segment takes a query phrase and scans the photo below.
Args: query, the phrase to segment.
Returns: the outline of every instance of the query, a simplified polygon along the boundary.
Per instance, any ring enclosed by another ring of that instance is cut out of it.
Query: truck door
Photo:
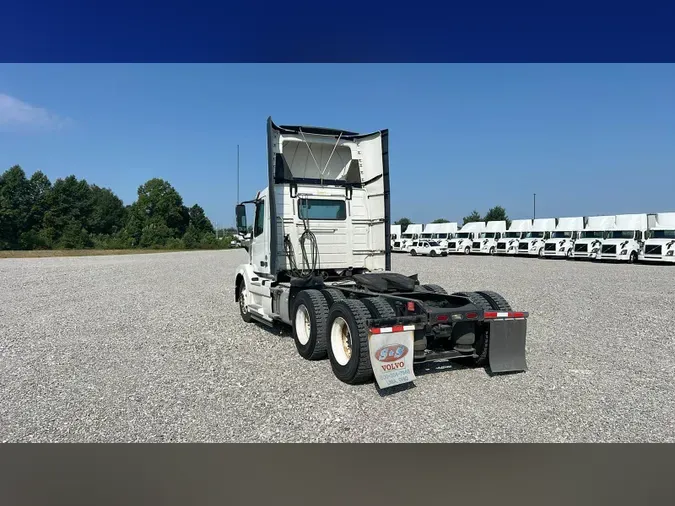
[[[267,206],[269,205],[267,195],[263,194],[256,203],[254,221],[250,248],[251,252],[251,260],[254,271],[260,274],[270,274],[269,257],[269,226],[267,218],[268,211]]]

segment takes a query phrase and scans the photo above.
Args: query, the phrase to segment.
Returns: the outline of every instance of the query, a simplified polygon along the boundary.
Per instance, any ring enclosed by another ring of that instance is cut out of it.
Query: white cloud
[[[59,129],[66,125],[71,121],[66,118],[62,118],[46,109],[26,103],[14,97],[0,93],[0,127],[13,130],[20,129]]]

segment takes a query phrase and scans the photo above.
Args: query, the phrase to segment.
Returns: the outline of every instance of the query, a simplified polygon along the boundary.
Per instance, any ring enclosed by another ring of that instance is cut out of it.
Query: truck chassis
[[[415,364],[432,361],[462,359],[472,361],[475,366],[488,367],[494,373],[526,371],[525,346],[527,312],[514,311],[505,299],[495,292],[487,291],[448,293],[437,285],[419,283],[416,276],[406,276],[391,272],[358,274],[345,281],[324,282],[320,276],[310,280],[295,278],[271,287],[274,317],[272,323],[246,305],[243,294],[247,286],[243,275],[237,277],[235,295],[244,322],[255,320],[266,325],[285,323],[290,325],[297,350],[302,357],[309,360],[329,359],[335,376],[345,383],[356,384],[371,381],[374,375],[369,352],[369,339],[373,334],[411,332],[414,336],[413,360]]]

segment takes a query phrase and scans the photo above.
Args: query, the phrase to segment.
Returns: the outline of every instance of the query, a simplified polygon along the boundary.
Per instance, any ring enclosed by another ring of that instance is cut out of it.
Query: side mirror
[[[245,235],[247,232],[247,225],[246,208],[244,204],[238,204],[236,207],[236,219],[237,231],[241,234]]]

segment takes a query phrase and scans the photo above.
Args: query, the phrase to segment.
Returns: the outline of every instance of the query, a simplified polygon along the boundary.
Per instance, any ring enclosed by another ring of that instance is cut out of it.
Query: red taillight
[[[514,313],[510,313],[509,316],[515,318],[524,318],[525,315],[524,312],[512,312]]]
[[[438,315],[437,317],[437,321],[447,321],[448,319],[448,315]]]
[[[497,312],[484,312],[484,318],[489,319],[497,318]]]
[[[414,312],[415,310],[415,303],[412,301],[408,301],[407,304],[407,310],[410,312]]]
[[[467,319],[474,319],[478,317],[477,313],[471,312],[470,313],[466,313],[466,315],[465,315]]]

